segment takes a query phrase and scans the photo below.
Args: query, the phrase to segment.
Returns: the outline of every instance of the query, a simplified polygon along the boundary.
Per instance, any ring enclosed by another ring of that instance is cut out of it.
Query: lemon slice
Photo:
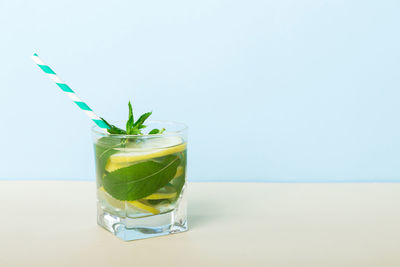
[[[159,210],[151,206],[147,201],[143,200],[139,201],[140,200],[137,200],[133,201],[127,201],[128,205],[131,205],[138,209],[143,211],[152,213],[153,214],[159,214],[160,212]]]
[[[177,169],[177,171],[174,177],[175,178],[176,178],[182,175],[184,170],[182,166],[179,166]]]
[[[167,185],[156,192],[150,195],[143,198],[143,199],[152,200],[170,199],[176,197],[177,193],[175,189],[172,185],[168,185],[167,183]]]
[[[104,187],[101,187],[98,189],[99,197],[106,200],[109,205],[113,207],[121,210],[125,208],[125,201],[118,200],[114,198],[105,191]],[[152,213],[153,214],[157,214],[161,212],[157,209],[153,207],[144,200],[139,200],[141,201],[135,200],[137,201],[126,201],[128,204],[141,211],[148,212]]]
[[[130,165],[135,162],[165,156],[171,154],[180,152],[186,149],[186,143],[184,143],[182,138],[178,137],[162,137],[158,138],[150,139],[142,143],[134,144],[129,147],[125,148],[122,152],[114,154],[109,158],[106,164],[105,169],[106,171],[111,172],[116,170],[120,168],[126,167]]]
[[[175,192],[171,193],[155,193],[143,198],[143,199],[152,200],[153,200],[170,199],[176,197],[177,193]]]

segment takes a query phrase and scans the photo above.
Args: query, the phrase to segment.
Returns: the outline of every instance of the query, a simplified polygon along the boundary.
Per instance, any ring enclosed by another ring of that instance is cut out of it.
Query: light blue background
[[[190,180],[308,181],[400,181],[400,129],[399,125],[400,103],[400,68],[399,1],[326,1],[304,0],[254,1],[105,1],[51,0],[19,1],[0,1],[0,45],[1,51],[0,78],[0,107],[1,129],[0,177],[4,179],[95,179],[90,131],[91,123],[32,62],[30,57],[35,51],[100,115],[110,120],[126,119],[128,99],[133,99],[137,114],[153,109],[153,119],[170,119],[187,123],[190,128]]]

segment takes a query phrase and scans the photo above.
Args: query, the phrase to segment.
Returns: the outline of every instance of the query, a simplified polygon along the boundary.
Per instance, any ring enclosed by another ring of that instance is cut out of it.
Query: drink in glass
[[[142,135],[108,134],[97,127],[93,127],[93,135],[95,154],[97,185],[98,224],[123,240],[133,240],[187,231],[185,190],[186,180],[187,145],[187,128],[184,124],[169,122],[149,122],[148,127],[155,126],[168,129],[165,133],[160,134]]]

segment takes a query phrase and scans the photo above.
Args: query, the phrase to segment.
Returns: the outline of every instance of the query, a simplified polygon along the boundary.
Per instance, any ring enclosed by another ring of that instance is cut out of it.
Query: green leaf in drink
[[[116,126],[112,125],[105,120],[106,119],[101,118],[107,125],[110,128],[106,131],[111,134],[135,135],[143,135],[142,131],[140,130],[147,127],[144,123],[152,113],[153,112],[147,112],[141,115],[137,121],[136,122],[134,121],[133,110],[131,102],[129,100],[128,105],[129,111],[129,115],[128,120],[126,124],[126,130],[121,129]],[[166,130],[164,129],[162,130],[154,129],[148,133],[153,135],[155,130],[156,130],[157,134],[160,134]]]
[[[132,106],[130,101],[128,102],[129,112],[129,116],[128,120],[126,124],[126,133],[130,135],[133,134],[132,131],[134,127],[134,120]]]
[[[153,112],[148,112],[146,113],[145,113],[139,117],[139,119],[135,122],[134,127],[140,128],[138,127],[142,126],[145,121],[152,113]]]
[[[140,162],[124,168],[118,169],[105,175],[103,179],[103,184],[105,189],[110,195],[119,200],[126,200],[130,201],[137,200],[152,194],[169,183],[168,182],[173,179],[180,164],[181,160],[177,155],[169,155],[162,158],[162,161],[157,161],[151,160]]]
[[[160,129],[162,130],[156,129],[154,129],[149,132],[150,136],[152,134],[162,134],[165,130],[165,128]]]

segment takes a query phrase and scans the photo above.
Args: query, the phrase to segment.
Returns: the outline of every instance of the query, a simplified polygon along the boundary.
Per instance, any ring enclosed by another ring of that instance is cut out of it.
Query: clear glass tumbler
[[[187,128],[184,124],[173,122],[151,121],[147,123],[148,129],[156,128],[161,129],[165,127],[166,131],[162,134],[146,135],[126,135],[108,134],[96,126],[92,130],[95,153],[97,189],[97,222],[101,226],[123,240],[134,240],[187,231],[186,201],[185,197],[187,154]]]

